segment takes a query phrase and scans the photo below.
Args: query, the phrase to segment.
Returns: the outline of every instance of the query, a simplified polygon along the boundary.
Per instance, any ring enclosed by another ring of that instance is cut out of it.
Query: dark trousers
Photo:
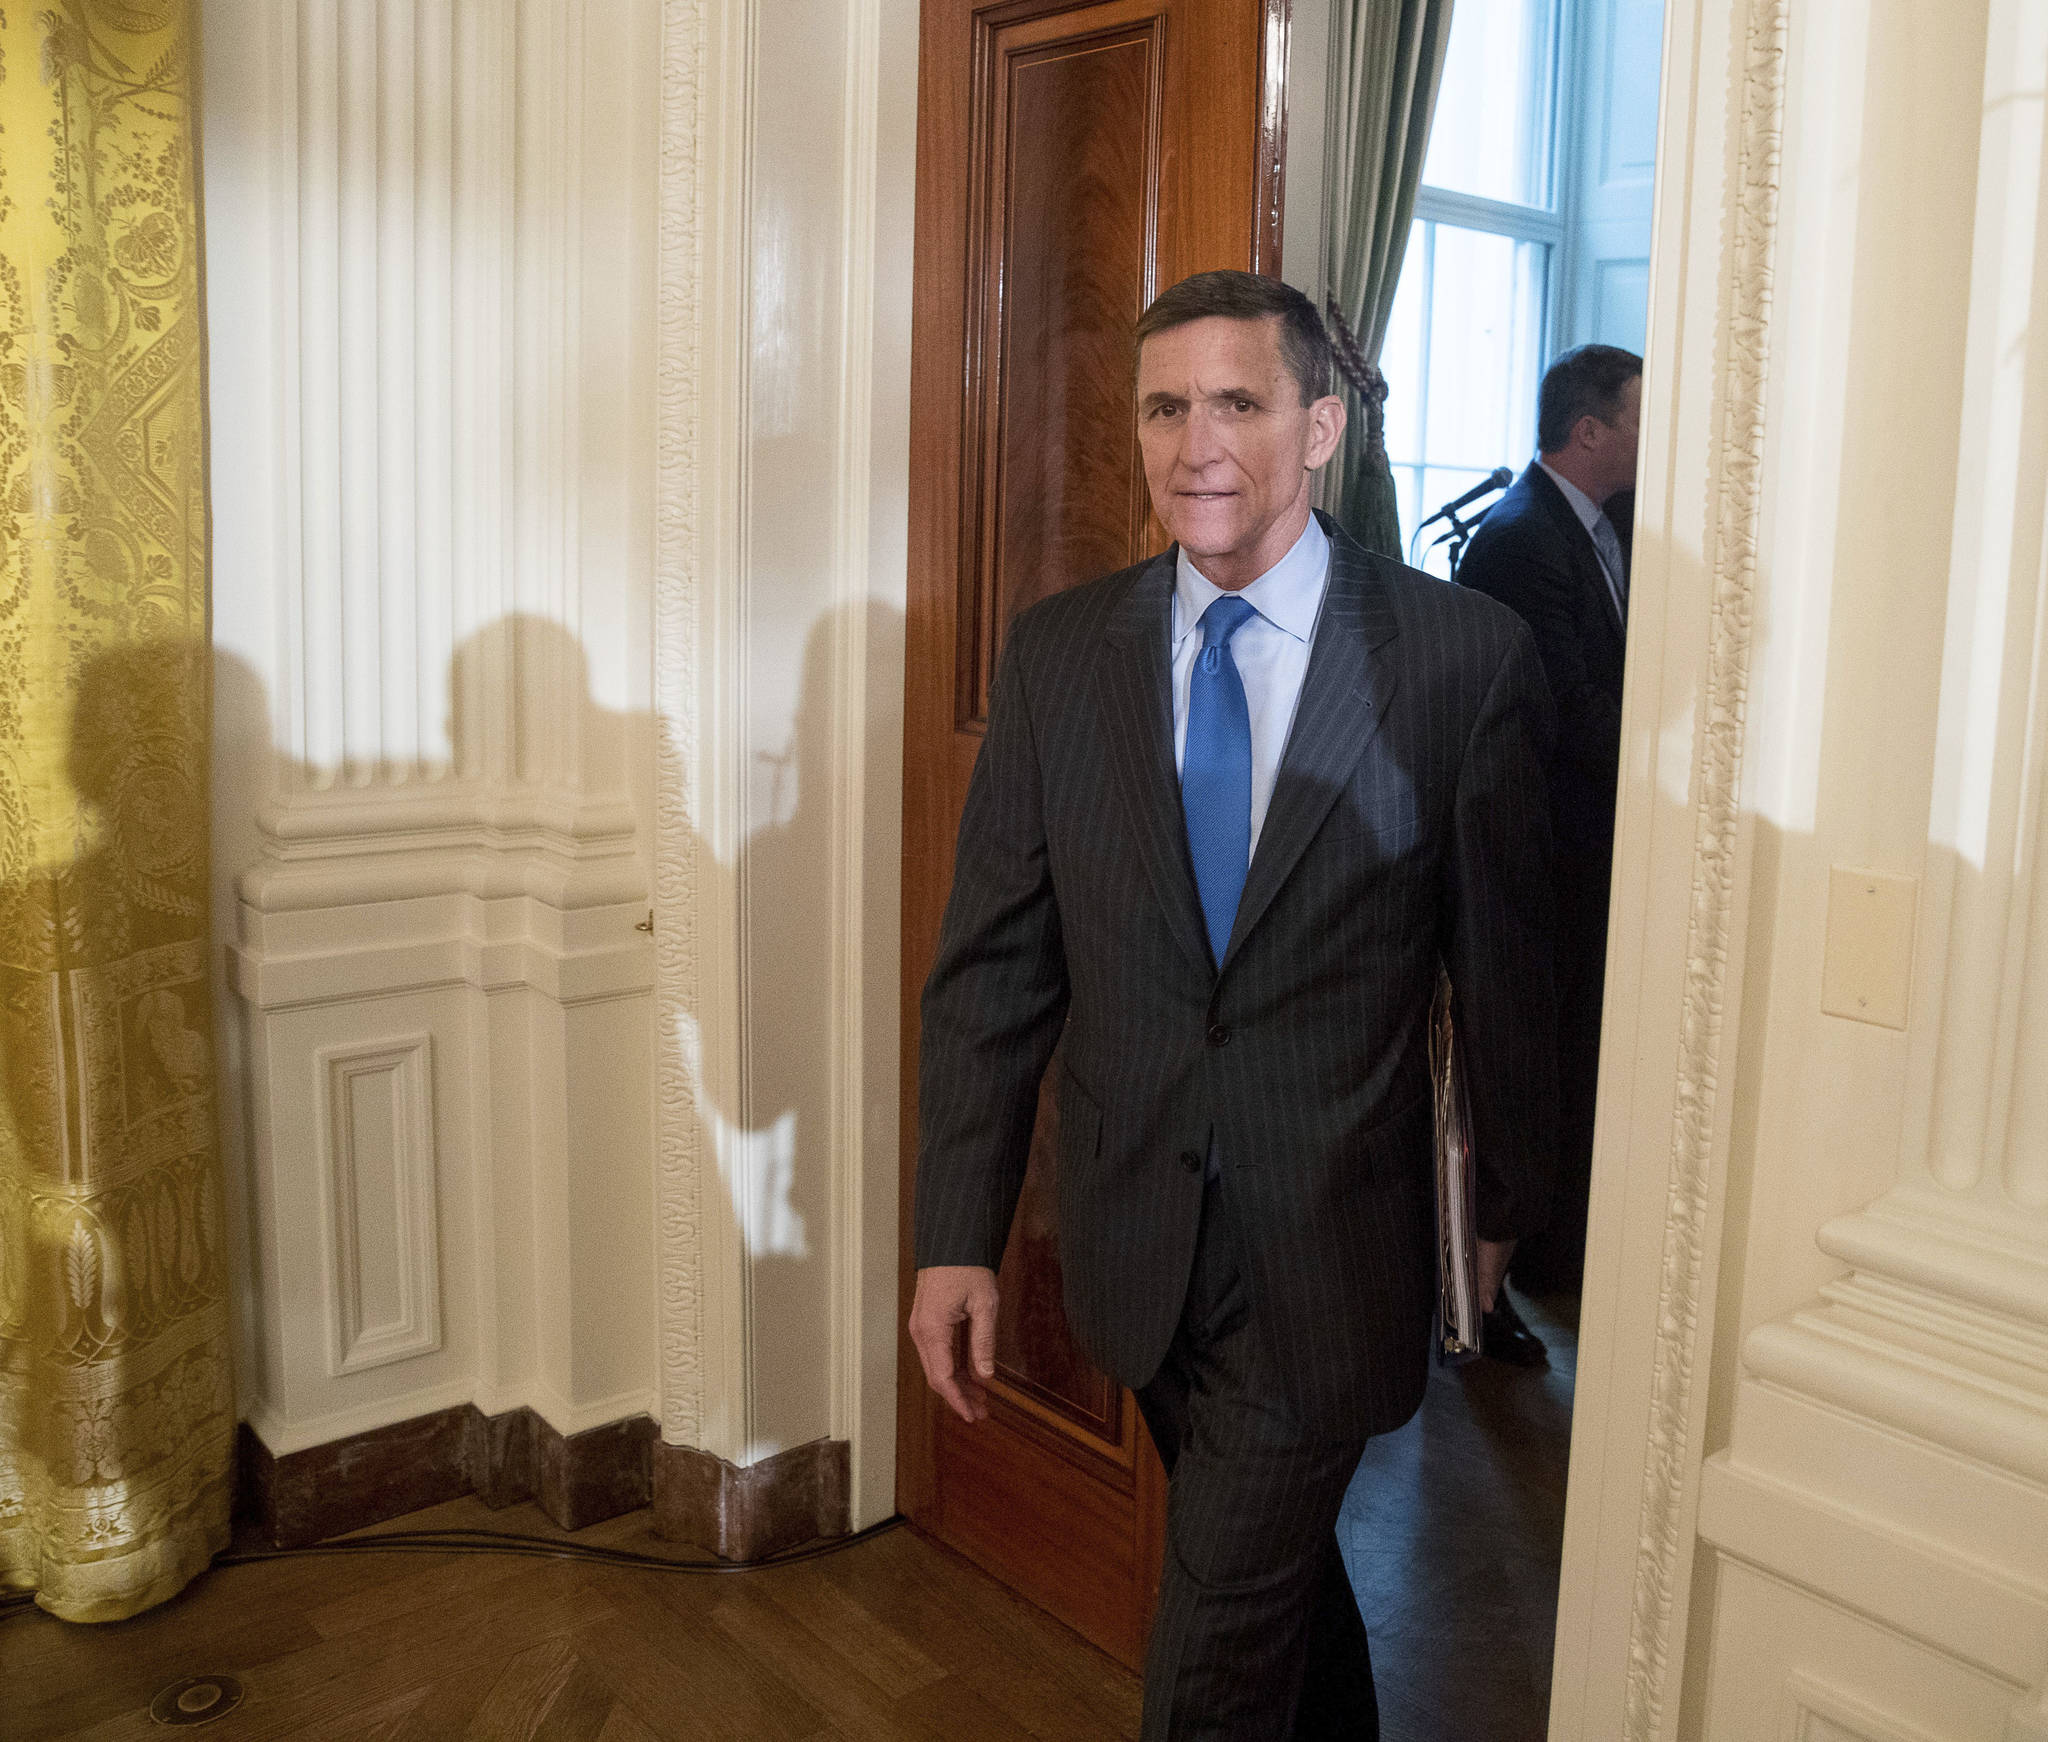
[[[1143,1742],[1301,1738],[1375,1742],[1380,1732],[1366,1635],[1334,1533],[1344,1495],[1364,1449],[1362,1437],[1333,1442],[1313,1437],[1297,1424],[1266,1369],[1239,1272],[1224,1183],[1212,1180],[1206,1193],[1201,1234],[1181,1323],[1159,1375],[1136,1396],[1169,1476],[1166,1552],[1160,1594],[1146,1661]]]
[[[1597,849],[1573,853],[1560,850],[1557,863],[1556,943],[1559,1079],[1559,1144],[1553,1193],[1543,1226],[1520,1241],[1510,1265],[1509,1278],[1527,1293],[1579,1292],[1584,1268],[1607,940],[1610,857]]]

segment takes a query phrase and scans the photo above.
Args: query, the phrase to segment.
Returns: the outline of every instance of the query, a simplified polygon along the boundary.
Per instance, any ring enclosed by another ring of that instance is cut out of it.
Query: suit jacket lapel
[[[1176,553],[1171,549],[1143,569],[1110,620],[1097,683],[1107,730],[1107,754],[1128,812],[1139,851],[1175,940],[1205,971],[1211,968],[1210,952],[1188,852],[1173,751],[1173,717],[1170,639]]]
[[[1624,629],[1611,585],[1591,534],[1563,493],[1541,466],[1532,462],[1529,471],[1533,477],[1532,488],[1566,538],[1572,551],[1581,584],[1594,594],[1600,606],[1600,616],[1619,641],[1623,638]]]
[[[1395,687],[1395,672],[1385,647],[1397,635],[1393,613],[1364,550],[1326,520],[1331,537],[1331,574],[1292,726],[1224,959],[1226,966],[1264,914],[1315,835],[1382,722]]]

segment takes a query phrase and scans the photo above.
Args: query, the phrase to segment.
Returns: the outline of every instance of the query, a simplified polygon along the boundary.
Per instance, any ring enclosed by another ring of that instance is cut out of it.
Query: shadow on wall
[[[833,935],[842,868],[837,846],[863,819],[834,819],[835,766],[865,755],[834,744],[839,684],[901,669],[902,618],[894,609],[864,605],[820,615],[808,630],[785,741],[758,754],[739,846],[721,859],[699,838],[697,903],[705,923],[730,923],[740,968],[737,1011],[690,1011],[704,1044],[703,1079],[690,1085],[702,1156],[715,1164],[747,1257],[752,1414],[744,1435],[749,1460],[830,1433],[834,1133],[833,998],[859,990],[837,971],[845,943]],[[648,712],[607,710],[591,696],[582,646],[560,624],[513,614],[466,637],[452,656],[447,685],[448,772],[402,760],[404,788],[431,784],[487,802],[525,794],[615,801],[630,794],[644,862],[660,723]],[[261,677],[232,652],[214,651],[218,968],[238,917],[237,879],[265,855],[256,817],[278,795],[337,785],[337,772],[290,762],[273,743],[270,700]],[[256,1179],[244,1135],[252,1125],[237,1097],[251,1093],[241,1015],[222,985],[223,1090],[230,1099],[230,1204],[239,1247],[239,1313],[245,1374],[279,1370],[259,1309],[266,1256],[253,1240]],[[574,1193],[605,1191],[574,1153],[567,1159]],[[658,1276],[647,1298],[646,1345],[654,1348]],[[645,1222],[651,1236],[659,1209],[647,1187],[638,1184]],[[863,1110],[856,1100],[839,1111],[856,1137]],[[536,1200],[516,1218],[531,1227],[546,1211]],[[651,1143],[635,1175],[653,1178]],[[442,1239],[461,1224],[444,1205]],[[864,642],[863,665],[849,670],[856,640]]]
[[[833,1193],[841,1146],[859,1143],[866,1113],[858,1080],[835,1086],[834,1044],[849,1013],[834,1004],[861,993],[853,939],[838,934],[850,866],[842,861],[866,819],[833,814],[847,764],[866,750],[835,743],[841,683],[901,671],[903,618],[888,606],[864,604],[821,614],[807,630],[793,714],[781,746],[755,749],[744,830],[736,851],[722,858],[700,837],[696,861],[709,887],[697,891],[701,912],[732,919],[739,968],[737,1012],[693,1011],[703,1046],[703,1080],[692,1085],[703,1156],[715,1159],[746,1257],[751,1409],[743,1432],[745,1463],[832,1433]]]

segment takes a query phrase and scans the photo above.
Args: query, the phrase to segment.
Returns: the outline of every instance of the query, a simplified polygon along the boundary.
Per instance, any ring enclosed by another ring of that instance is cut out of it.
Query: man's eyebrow
[[[1259,389],[1249,387],[1224,387],[1205,393],[1202,398],[1212,403],[1245,400],[1263,404],[1264,396]],[[1186,403],[1186,395],[1161,390],[1145,395],[1139,401],[1140,410],[1147,410],[1162,406]]]

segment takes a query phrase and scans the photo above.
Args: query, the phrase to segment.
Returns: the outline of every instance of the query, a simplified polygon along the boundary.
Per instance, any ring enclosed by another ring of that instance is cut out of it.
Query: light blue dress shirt
[[[1312,514],[1305,531],[1282,559],[1239,593],[1257,612],[1231,638],[1230,649],[1244,685],[1249,716],[1252,750],[1250,845],[1254,855],[1304,681],[1311,646],[1327,587],[1330,564],[1329,540]],[[1202,642],[1198,623],[1210,604],[1224,593],[1202,574],[1184,550],[1178,554],[1171,637],[1175,770],[1184,766],[1190,675]]]

